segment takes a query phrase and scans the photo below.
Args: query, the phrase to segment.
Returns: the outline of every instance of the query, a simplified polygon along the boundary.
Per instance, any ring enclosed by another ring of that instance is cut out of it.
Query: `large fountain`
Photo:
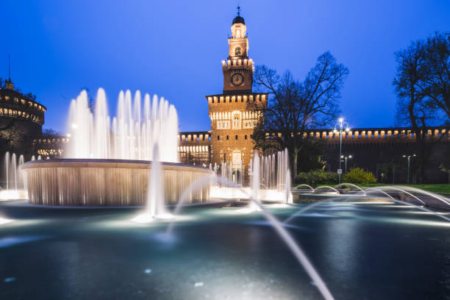
[[[69,113],[68,134],[71,140],[65,151],[65,159],[38,160],[25,163],[21,168],[26,173],[29,202],[34,204],[82,206],[102,206],[107,205],[120,206],[145,205],[151,176],[156,176],[164,185],[157,187],[163,190],[165,203],[176,203],[184,190],[194,181],[205,176],[209,176],[213,173],[206,168],[180,164],[178,160],[178,119],[176,109],[165,100],[154,95],[152,102],[147,93],[142,100],[141,92],[136,92],[133,99],[130,91],[120,93],[118,100],[116,117],[112,118],[108,114],[107,100],[104,90],[100,88],[97,94],[94,110],[90,108],[87,94],[84,90],[71,104]],[[209,186],[205,186],[189,195],[189,202],[205,202],[209,200]],[[157,174],[150,175],[156,151],[160,153],[161,171]]]
[[[445,212],[436,212],[423,206],[449,209],[450,201],[447,197],[408,187],[390,186],[364,189],[351,183],[314,188],[303,183],[292,190],[287,149],[264,157],[255,151],[250,168],[251,187],[243,187],[240,179],[232,176],[234,166],[225,164],[208,168],[179,164],[177,153],[177,118],[175,108],[162,99],[146,97],[141,111],[141,94],[137,92],[132,102],[131,92],[120,93],[117,116],[109,118],[105,93],[100,89],[93,113],[89,107],[85,91],[71,104],[69,121],[71,142],[64,159],[23,161],[23,157],[8,153],[5,157],[6,188],[18,190],[26,186],[31,204],[102,206],[146,205],[144,212],[135,217],[135,209],[122,209],[111,215],[109,209],[63,209],[65,218],[61,218],[60,209],[40,209],[1,204],[0,225],[10,228],[9,236],[0,239],[0,248],[15,247],[11,252],[5,251],[1,263],[7,266],[0,274],[5,277],[0,297],[14,294],[32,296],[37,288],[45,287],[45,293],[66,294],[68,285],[72,293],[82,291],[82,296],[105,295],[110,297],[136,295],[140,298],[172,298],[197,299],[220,295],[225,298],[278,299],[318,298],[329,299],[366,298],[367,290],[379,298],[389,298],[392,288],[383,289],[386,270],[397,273],[388,282],[400,278],[394,285],[402,294],[412,288],[404,283],[425,280],[426,285],[416,285],[408,295],[431,296],[428,287],[424,292],[417,287],[435,284],[435,290],[444,289],[446,276],[429,276],[440,272],[431,272],[426,276],[406,268],[416,256],[425,261],[421,270],[434,270],[442,265],[442,259],[430,260],[438,246],[440,253],[447,253],[450,246],[445,242],[450,219]],[[431,247],[416,247],[410,242],[411,226],[419,227],[415,234],[423,234],[419,242],[442,240]],[[184,204],[209,201],[211,197],[233,200],[220,204],[196,205],[187,209],[185,216],[179,215]],[[49,288],[46,279],[74,273],[65,286],[57,282]],[[161,219],[170,219],[165,226],[144,224]],[[25,290],[14,288],[15,275],[24,283]],[[86,293],[85,281],[78,281],[85,276],[94,288]],[[24,235],[20,227],[32,223],[34,228]],[[82,225],[83,230],[73,232],[74,219]],[[28,259],[36,252],[43,253],[38,262]],[[317,196],[313,204],[294,203]],[[399,260],[404,262],[394,269],[385,265]],[[305,272],[301,271],[291,263],[294,257]],[[431,294],[432,298],[442,298],[439,290]],[[247,208],[239,208],[242,199],[246,199]],[[170,212],[165,205],[170,203],[177,204]],[[59,226],[47,226],[48,217]],[[284,202],[280,205],[265,205],[270,201]],[[46,276],[28,276],[37,271]],[[399,252],[393,252],[392,243],[399,247]],[[25,246],[35,240],[37,247]],[[19,254],[22,259],[7,259]],[[45,218],[33,217],[44,212]],[[393,230],[385,230],[390,222]],[[173,278],[183,278],[174,284]],[[374,290],[372,281],[379,283]],[[272,263],[275,256],[279,265]],[[370,267],[360,268],[371,262]],[[368,227],[372,235],[366,234]]]

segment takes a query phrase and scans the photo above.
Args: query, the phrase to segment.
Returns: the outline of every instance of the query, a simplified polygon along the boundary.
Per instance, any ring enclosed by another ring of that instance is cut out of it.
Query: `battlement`
[[[254,68],[254,64],[252,59],[235,59],[231,60],[230,59],[226,60],[222,60],[222,66],[223,70],[224,70],[237,67],[249,67]]]
[[[381,142],[413,142],[415,139],[414,133],[412,128],[398,127],[393,127],[391,128],[356,128],[352,130],[343,132],[342,137],[343,143],[361,143],[368,142],[372,143]],[[318,129],[316,130],[310,130],[302,135],[304,138],[308,137],[316,139],[326,140],[327,143],[339,143],[340,140],[339,133],[332,130],[323,129],[323,130]],[[442,138],[442,142],[450,142],[450,128],[446,127],[433,127],[428,129],[427,133],[424,135],[428,138],[432,139]],[[266,133],[266,137],[269,139],[276,137],[276,136],[281,137],[281,133]]]
[[[222,95],[224,94],[212,95],[206,96],[209,105],[214,104],[218,104],[223,103],[221,104],[232,103],[237,103],[258,102],[262,102],[266,103],[268,98],[268,94],[266,93],[245,93],[247,94],[235,95]]]
[[[210,131],[203,131],[199,132],[180,132],[177,137],[178,137],[178,141],[182,143],[189,142],[195,143],[198,142],[206,142],[210,141],[211,137],[211,135]]]

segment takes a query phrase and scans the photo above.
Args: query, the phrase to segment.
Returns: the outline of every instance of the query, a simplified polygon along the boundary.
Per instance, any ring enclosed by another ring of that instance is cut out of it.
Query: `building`
[[[231,36],[228,40],[228,58],[222,61],[223,85],[223,92],[219,94],[206,95],[211,123],[211,130],[207,132],[192,132],[180,133],[180,158],[182,162],[202,165],[215,164],[219,166],[223,163],[231,164],[235,180],[248,179],[248,168],[251,163],[253,156],[254,143],[250,137],[261,115],[257,112],[259,108],[267,105],[268,93],[252,93],[254,64],[249,55],[249,45],[244,18],[239,13],[233,20],[231,27]]]
[[[263,93],[252,93],[253,75],[254,67],[252,59],[248,57],[249,43],[246,33],[245,19],[238,14],[233,20],[231,28],[231,37],[228,39],[229,49],[227,60],[222,61],[223,83],[223,90],[221,94],[217,94],[206,96],[208,103],[209,115],[211,122],[211,135],[210,152],[212,164],[220,164],[224,162],[232,165],[234,177],[237,181],[240,177],[247,178],[247,171],[253,156],[254,143],[250,137],[261,116],[255,108],[267,105],[268,95]],[[240,175],[241,170],[245,173]]]
[[[252,89],[254,65],[252,60],[249,56],[249,43],[246,33],[246,26],[244,18],[238,13],[231,24],[231,36],[228,40],[228,58],[221,63],[223,78],[223,89],[221,93],[206,96],[211,124],[210,131],[188,132],[179,132],[179,149],[180,161],[183,163],[207,166],[212,165],[220,166],[224,162],[232,166],[233,176],[237,182],[242,177],[244,182],[248,179],[248,169],[253,157],[254,143],[251,137],[254,127],[262,116],[257,113],[258,109],[268,104],[268,94],[262,93],[253,93]],[[343,146],[343,155],[352,157],[348,162],[348,168],[355,167],[361,167],[374,173],[379,181],[390,182],[406,182],[406,162],[402,156],[413,154],[415,146],[415,138],[411,128],[394,127],[396,128],[365,128],[353,129],[344,133],[342,140]],[[447,175],[439,170],[439,164],[447,154],[450,143],[449,127],[435,127],[428,130],[427,137],[435,142],[427,172],[427,182],[443,183],[447,182]],[[312,129],[305,134],[322,141],[326,144],[326,150],[323,156],[328,170],[336,172],[339,164],[339,135],[331,129]],[[35,139],[34,144],[35,152],[43,157],[60,157],[63,152],[64,144],[68,143],[70,139],[66,137],[53,137],[55,138]],[[392,165],[390,174],[386,174],[386,165]],[[267,137],[278,133],[267,133]]]
[[[31,156],[32,144],[33,140],[42,136],[42,127],[45,121],[45,117],[46,107],[35,101],[34,97],[30,98],[31,95],[26,95],[15,89],[11,79],[8,79],[0,89],[0,138],[4,141],[8,141],[8,143],[3,143],[0,152],[9,151]]]

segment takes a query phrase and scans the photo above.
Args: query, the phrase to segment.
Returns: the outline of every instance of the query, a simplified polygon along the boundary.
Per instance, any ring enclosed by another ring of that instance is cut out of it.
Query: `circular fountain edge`
[[[52,160],[41,160],[25,163],[21,168],[25,173],[29,198],[29,203],[41,205],[87,206],[143,206],[146,202],[150,172],[152,165],[152,161],[103,159],[54,159]],[[161,162],[162,176],[164,183],[164,196],[166,204],[176,204],[182,193],[194,182],[200,178],[211,175],[212,171],[203,167],[175,163]],[[209,185],[197,191],[193,191],[189,198],[189,203],[201,203],[210,201]]]

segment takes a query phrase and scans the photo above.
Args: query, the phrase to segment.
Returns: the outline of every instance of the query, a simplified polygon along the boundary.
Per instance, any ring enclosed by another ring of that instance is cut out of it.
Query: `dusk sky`
[[[93,95],[100,86],[106,90],[111,115],[115,115],[117,97],[120,90],[140,91],[165,97],[178,109],[181,131],[210,130],[210,123],[205,95],[222,93],[221,60],[226,59],[228,52],[227,36],[233,19],[236,15],[236,6],[240,3],[247,27],[250,47],[249,54],[257,65],[264,64],[281,72],[289,69],[297,79],[303,79],[321,53],[329,51],[351,71],[342,93],[341,106],[342,114],[352,127],[379,127],[395,125],[395,96],[392,85],[396,66],[394,53],[408,46],[412,40],[423,39],[436,31],[450,31],[450,1],[420,0],[337,1],[333,0],[275,1],[250,0],[230,1],[100,1],[89,0],[63,1],[38,1],[2,0],[0,26],[3,35],[0,50],[0,77],[8,78],[8,54],[11,55],[13,81],[22,91],[36,93],[38,101],[47,107],[45,127],[64,132],[70,100],[76,97],[83,87],[88,87]]]

